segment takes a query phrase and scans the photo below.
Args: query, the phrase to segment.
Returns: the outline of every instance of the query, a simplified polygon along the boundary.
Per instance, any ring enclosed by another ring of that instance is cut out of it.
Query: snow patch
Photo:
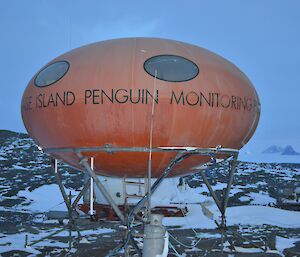
[[[280,250],[278,251],[283,252],[283,250],[289,248],[294,247],[294,243],[298,241],[300,241],[300,238],[285,238],[278,236],[276,236],[276,246],[277,250]]]
[[[265,206],[240,206],[236,207],[229,207],[227,210],[227,225],[235,225],[239,224],[252,225],[261,225],[265,224],[287,228],[299,228],[300,226],[299,219],[300,221],[300,212],[284,210],[276,208]]]
[[[19,208],[32,211],[33,212],[45,212],[50,210],[51,209],[55,208],[55,210],[67,211],[67,209],[62,197],[61,193],[57,184],[51,184],[49,185],[44,185],[30,192],[31,191],[25,190],[19,191],[18,195],[16,196],[20,197],[24,197],[27,198],[30,203],[28,206],[19,206]],[[75,196],[79,193],[71,189],[71,191],[72,196]],[[67,195],[70,190],[67,190]]]

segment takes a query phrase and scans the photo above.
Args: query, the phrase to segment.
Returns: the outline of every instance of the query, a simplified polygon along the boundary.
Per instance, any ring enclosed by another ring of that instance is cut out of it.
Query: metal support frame
[[[221,252],[223,255],[224,243],[224,235],[226,239],[227,238],[226,229],[226,218],[225,214],[229,198],[229,195],[230,191],[233,181],[236,165],[238,155],[233,155],[233,160],[229,161],[230,168],[229,169],[229,175],[226,189],[222,196],[223,200],[224,201],[220,201],[208,180],[203,170],[200,170],[199,173],[201,176],[210,193],[214,200],[221,214],[221,221],[220,225],[216,220],[215,222],[219,229],[220,229],[221,235]],[[215,165],[216,163],[215,157],[213,161]]]
[[[153,194],[162,182],[164,178],[168,176],[176,165],[186,159],[193,155],[201,155],[204,153],[199,153],[194,150],[190,151],[184,152],[178,154],[172,161],[160,176],[151,187],[150,194]],[[128,230],[127,235],[127,239],[123,245],[118,250],[125,248],[128,243],[131,242],[136,250],[139,256],[141,256],[141,253],[134,240],[132,233],[131,224],[135,215],[143,208],[147,201],[148,197],[148,192],[135,206],[131,211],[128,216],[127,221],[127,226]],[[214,197],[213,197],[220,210],[222,214],[222,221],[225,221],[225,212],[228,200],[228,199],[221,204],[203,172],[201,171],[210,191]],[[236,166],[232,166],[230,174],[229,185],[228,183],[226,197],[229,198],[229,193],[233,180],[234,168],[232,168]],[[237,159],[237,153],[233,153],[234,163]]]
[[[95,152],[115,153],[122,152],[139,152],[150,153],[150,147],[115,147],[110,145],[106,145],[101,147],[89,147],[67,148],[46,148],[42,150],[47,154],[68,153],[74,153]],[[238,150],[229,148],[223,148],[219,147],[211,148],[186,147],[166,147],[160,146],[162,147],[155,147],[151,149],[152,153],[163,152],[192,152],[195,154],[206,155],[210,156],[214,154],[231,155],[229,156],[238,155]]]
[[[225,227],[225,213],[228,201],[230,188],[232,184],[235,167],[235,161],[237,160],[238,150],[226,148],[222,148],[218,146],[215,148],[167,147],[157,147],[153,148],[143,147],[113,147],[109,145],[102,147],[92,147],[70,148],[55,148],[43,149],[47,154],[56,153],[72,152],[77,154],[79,162],[94,181],[94,182],[113,209],[121,221],[127,228],[127,232],[125,241],[121,246],[116,248],[113,252],[112,255],[131,244],[135,249],[139,256],[141,256],[141,252],[134,239],[132,228],[132,223],[135,217],[147,203],[148,198],[154,193],[165,178],[169,176],[175,166],[184,160],[192,156],[199,155],[214,157],[214,162],[216,156],[219,155],[233,157],[230,172],[229,179],[225,195],[225,199],[221,202],[218,198],[202,170],[200,170],[200,174],[202,177],[204,182],[208,188],[222,215],[222,221],[221,225]],[[155,181],[151,188],[131,210],[127,217],[125,217],[120,209],[105,188],[89,164],[86,157],[83,156],[83,153],[88,152],[94,152],[92,151],[99,152],[113,153],[122,152],[150,152],[154,153],[159,152],[177,152],[176,156],[162,173],[160,177]]]

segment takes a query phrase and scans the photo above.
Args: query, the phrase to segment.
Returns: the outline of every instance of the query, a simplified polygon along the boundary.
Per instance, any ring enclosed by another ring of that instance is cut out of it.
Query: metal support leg
[[[70,232],[73,227],[77,231],[78,237],[82,237],[81,236],[79,229],[75,226],[74,222],[73,215],[72,215],[76,205],[88,187],[85,185],[80,193],[72,204],[72,198],[71,191],[68,197],[62,183],[62,181],[60,173],[58,171],[58,162],[55,158],[54,163],[54,172],[62,195],[65,203],[68,210],[69,224],[70,231],[69,230],[69,234]]]
[[[54,173],[59,187],[65,203],[69,213],[70,212],[72,211],[72,208],[69,202],[69,200],[64,188],[64,187],[62,183],[61,176],[58,172],[58,162],[56,158],[54,161]]]
[[[236,167],[237,157],[236,155],[232,161],[231,160],[230,167],[231,165],[230,170],[229,178],[226,190],[225,195],[223,202],[222,208],[224,213],[224,215],[227,207],[227,203],[228,204],[230,190],[232,185],[235,171]]]
[[[93,178],[96,185],[99,189],[102,194],[105,198],[111,205],[113,209],[124,225],[125,223],[125,218],[123,214],[115,202],[109,194],[102,183],[101,183],[99,179],[88,163],[86,158],[82,156],[83,155],[79,152],[77,152],[77,153],[78,158],[79,156],[80,162],[86,170],[91,177]]]
[[[215,192],[207,179],[203,171],[204,170],[200,170],[200,174],[202,178],[213,198],[217,206],[221,213],[221,224],[216,223],[219,228],[221,231],[221,253],[223,256],[224,246],[224,234],[226,237],[226,219],[225,214],[229,198],[230,191],[233,181],[235,169],[236,167],[237,156],[236,154],[231,162],[230,160],[230,167],[229,176],[226,189],[224,194],[222,204],[220,201],[215,193]]]
[[[30,243],[28,243],[28,235],[25,236],[25,247],[29,247],[28,246],[30,247],[45,240],[50,238],[55,235],[59,234],[61,232],[66,230],[65,226],[64,228],[58,230],[44,237],[42,237],[42,238],[35,241],[33,241]]]
[[[90,183],[89,180],[87,180],[82,189],[72,204],[72,209],[74,209],[81,198],[84,194],[89,188],[90,187]]]
[[[221,213],[222,213],[222,207],[221,203],[218,198],[215,192],[207,179],[205,174],[204,174],[203,170],[200,170],[199,172],[204,182],[212,196],[217,206]]]
[[[80,232],[76,225],[74,224],[74,220],[72,215],[78,202],[89,187],[89,183],[87,181],[84,185],[81,191],[72,204],[72,196],[71,191],[68,196],[62,183],[61,175],[58,171],[58,161],[55,159],[53,159],[53,168],[56,179],[60,190],[67,208],[68,209],[68,213],[69,221],[68,225],[38,240],[28,243],[28,235],[26,235],[25,240],[25,247],[30,246],[32,246],[49,238],[59,233],[68,229],[68,231],[69,237],[68,235],[69,243],[69,249],[71,249],[72,245],[72,229],[75,229],[78,235],[78,238],[82,237],[81,236]]]
[[[69,250],[71,250],[72,246],[72,228],[74,224],[74,222],[72,218],[72,214],[71,213],[72,209],[70,209],[69,214],[69,222],[68,226],[69,232]],[[68,198],[69,204],[71,206],[72,199],[72,195],[70,190]]]
[[[223,196],[223,200],[222,202],[220,201],[212,187],[202,169],[199,172],[204,182],[212,196],[217,206],[221,213],[222,217],[222,225],[225,221],[225,214],[229,198],[229,195],[230,191],[233,181],[235,169],[236,167],[237,156],[238,155],[234,156],[232,161],[231,162],[229,176],[227,186],[225,191],[225,195]]]

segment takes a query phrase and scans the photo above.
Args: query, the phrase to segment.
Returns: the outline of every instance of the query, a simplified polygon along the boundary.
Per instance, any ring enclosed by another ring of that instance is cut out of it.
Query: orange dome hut
[[[220,145],[226,148],[239,149],[249,141],[257,126],[260,113],[260,103],[255,89],[247,77],[233,64],[221,57],[203,48],[177,41],[153,38],[128,38],[110,40],[92,44],[75,49],[54,59],[39,71],[28,84],[22,99],[22,116],[26,129],[37,144],[56,158],[63,160],[76,168],[80,168],[77,155],[71,151],[55,151],[55,149],[91,149],[82,153],[88,157],[94,157],[94,169],[97,174],[111,176],[144,177],[147,171],[148,152],[134,151],[135,148],[148,148],[152,133],[152,147],[186,147],[209,148]],[[152,169],[153,177],[157,177],[164,170],[177,153],[167,152],[153,152]],[[181,175],[192,172],[194,167],[207,160],[199,156],[195,156],[182,162],[171,175]],[[98,147],[134,149],[131,151],[106,152],[93,150]],[[152,107],[155,113],[152,117]]]

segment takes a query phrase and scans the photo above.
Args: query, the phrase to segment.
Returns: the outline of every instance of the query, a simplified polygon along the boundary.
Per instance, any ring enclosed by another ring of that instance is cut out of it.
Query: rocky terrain
[[[30,243],[63,227],[55,220],[47,220],[44,213],[63,205],[49,161],[47,156],[39,150],[30,138],[25,134],[2,130],[0,135],[0,256],[85,256],[104,256],[122,240],[122,226],[117,222],[97,222],[91,223],[87,220],[80,221],[78,225],[82,230],[84,237],[79,240],[73,240],[69,250],[68,231],[65,231],[31,247],[24,247],[26,234]],[[299,204],[293,200],[295,188],[300,187],[300,164],[277,163],[261,163],[239,162],[230,196],[229,207],[258,206],[267,206],[272,207],[276,210],[283,209],[295,216],[300,214]],[[299,256],[300,242],[300,215],[299,223],[287,225],[269,224],[263,220],[257,224],[253,222],[231,225],[227,233],[238,233],[249,241],[240,238],[229,236],[236,243],[238,251],[225,253],[229,256]],[[199,228],[195,230],[185,228],[177,229],[171,227],[170,232],[176,239],[170,239],[180,256],[220,256],[220,238],[219,231],[212,229]],[[83,186],[83,174],[66,165],[60,164],[63,182],[67,189],[75,193]],[[227,172],[220,166],[210,171],[208,175],[215,190],[221,195],[227,181]],[[189,188],[198,190],[200,195],[209,196],[199,175],[195,174],[184,178]],[[269,251],[253,250],[252,241]],[[203,238],[197,245],[193,245],[195,238]],[[54,187],[58,196],[52,195]],[[289,217],[281,216],[283,221]],[[226,252],[230,252],[228,244]],[[73,232],[74,238],[77,233]],[[183,247],[188,245],[193,247]]]

